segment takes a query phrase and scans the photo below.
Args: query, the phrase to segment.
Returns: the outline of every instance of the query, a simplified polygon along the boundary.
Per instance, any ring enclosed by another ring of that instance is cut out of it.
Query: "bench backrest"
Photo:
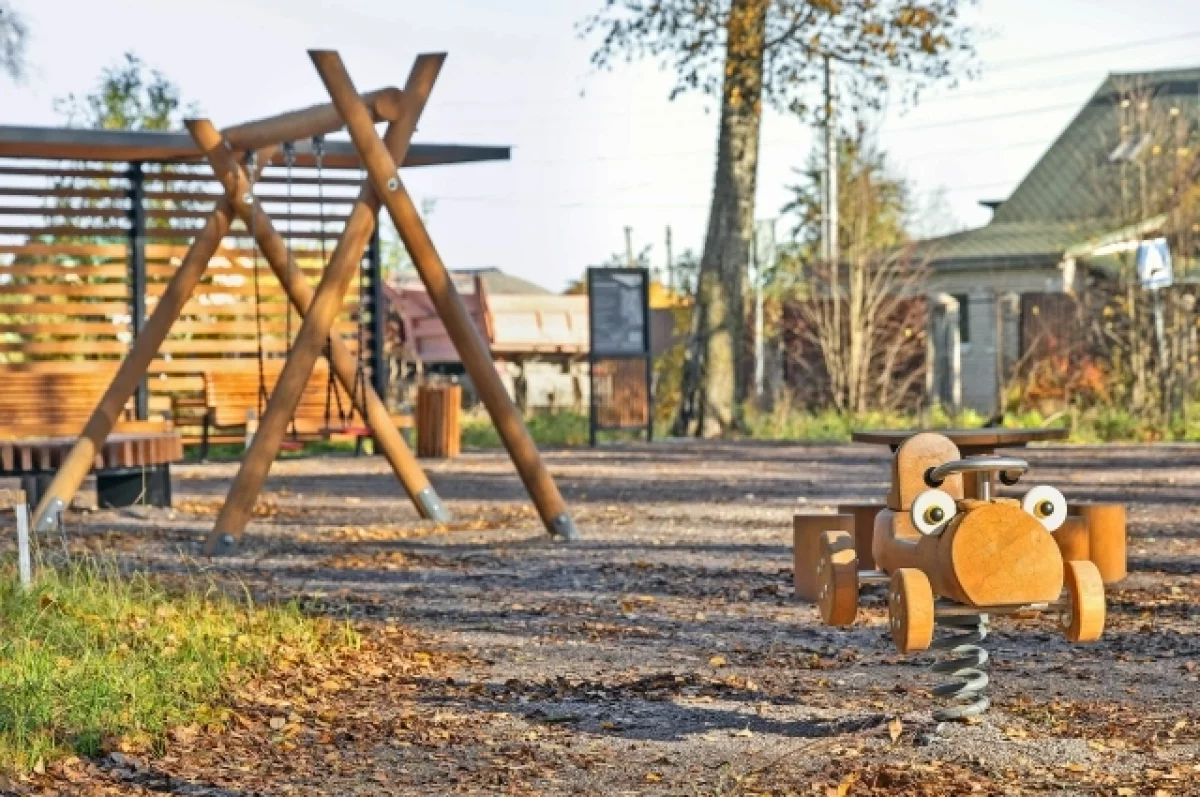
[[[205,401],[213,424],[220,427],[245,425],[249,413],[259,414],[259,374],[257,370],[242,371],[213,371],[204,373]],[[322,432],[326,426],[326,398],[329,380],[328,368],[322,358],[305,385],[294,417],[296,431],[304,433]],[[282,370],[282,365],[272,363],[263,368],[268,398],[272,392]],[[338,425],[337,398],[330,396],[330,424]],[[349,412],[349,403],[345,392],[339,384],[335,384],[345,409]]]
[[[37,369],[16,369],[0,367],[0,436],[10,437],[74,435],[80,432],[111,382],[116,369],[109,367],[98,367],[90,370],[64,371]],[[159,421],[134,421],[133,398],[127,403],[117,424],[119,430],[146,430],[151,426],[165,428],[170,425]],[[151,416],[161,417],[160,413],[152,411]]]

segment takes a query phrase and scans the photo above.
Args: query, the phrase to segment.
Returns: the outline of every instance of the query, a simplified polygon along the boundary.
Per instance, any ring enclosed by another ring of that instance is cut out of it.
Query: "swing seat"
[[[324,437],[341,436],[366,437],[373,436],[369,427],[357,425],[346,425],[344,426],[332,426],[326,427],[321,430]]]
[[[292,452],[301,451],[304,447],[304,442],[297,440],[286,440],[281,441],[279,445],[279,450],[283,451]]]

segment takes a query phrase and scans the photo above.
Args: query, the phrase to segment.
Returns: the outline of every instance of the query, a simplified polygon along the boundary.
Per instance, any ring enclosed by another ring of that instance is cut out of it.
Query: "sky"
[[[576,25],[604,0],[340,0],[210,0],[202,8],[176,0],[12,0],[31,26],[31,77],[23,87],[0,81],[0,124],[60,125],[53,99],[92,88],[101,69],[131,50],[172,79],[220,127],[327,100],[306,49],[337,48],[360,89],[403,84],[414,55],[440,50],[450,54],[414,138],[420,142],[511,145],[511,161],[407,170],[404,181],[420,206],[432,207],[428,222],[433,239],[450,268],[497,267],[556,291],[625,247],[625,227],[631,227],[635,250],[647,247],[654,266],[664,263],[666,229],[671,228],[675,253],[702,248],[715,162],[717,104],[697,94],[668,101],[674,76],[650,61],[599,73],[589,64],[594,42],[579,39]],[[1200,7],[1192,0],[980,0],[967,15],[978,31],[980,76],[928,92],[916,108],[887,107],[877,121],[877,138],[898,174],[909,179],[924,208],[920,229],[945,232],[986,223],[991,213],[978,202],[1007,196],[1108,73],[1200,65]],[[815,143],[813,128],[794,118],[768,111],[763,124],[757,200],[758,219],[778,217],[796,168],[805,164]]]

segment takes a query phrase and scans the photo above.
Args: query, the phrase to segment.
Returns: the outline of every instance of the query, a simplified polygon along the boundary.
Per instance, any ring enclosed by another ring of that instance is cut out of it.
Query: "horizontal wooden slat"
[[[108,219],[126,218],[129,212],[123,208],[106,207],[102,208],[43,207],[34,207],[0,206],[0,216],[23,216],[57,218],[85,218]]]
[[[15,295],[60,296],[80,299],[95,298],[127,298],[129,294],[128,286],[117,282],[95,283],[88,283],[57,281],[22,285],[0,284],[0,302]]]
[[[6,302],[0,304],[0,314],[28,316],[33,315],[68,315],[89,316],[123,314],[130,312],[128,302],[97,302],[93,303],[75,302],[43,302],[21,303]]]
[[[127,252],[126,244],[97,244],[56,242],[52,243],[39,243],[33,242],[24,244],[8,244],[0,245],[0,254],[13,254],[35,256],[75,256],[98,257],[124,257]]]
[[[119,324],[107,321],[73,321],[66,322],[20,323],[6,323],[0,320],[0,334],[12,334],[24,336],[76,336],[85,335],[94,336],[112,335],[129,332],[129,325],[124,323]]]
[[[111,239],[102,242],[111,243],[128,236],[129,230],[123,227],[44,226],[40,227],[17,226],[0,226],[0,235],[39,236],[62,236],[78,238],[92,238]],[[161,238],[188,239],[196,236],[201,227],[190,227],[186,229],[151,228],[146,231],[146,238]]]
[[[37,188],[6,186],[0,186],[0,196],[43,197],[76,198],[109,199],[124,199],[129,196],[129,192],[125,190],[119,190],[88,187],[43,187]]]
[[[146,191],[146,198],[151,201],[194,202],[216,203],[224,194],[219,193],[175,191]],[[286,205],[288,200],[286,194],[256,191],[256,195],[260,202],[271,205]],[[319,205],[321,201],[319,197],[310,194],[300,195],[294,193],[290,201],[295,205]],[[351,196],[328,196],[324,198],[325,205],[336,206],[352,205],[356,198]],[[7,192],[0,188],[0,196]]]
[[[68,168],[2,165],[0,169],[0,175],[32,176],[51,177],[78,178],[117,179],[123,180],[127,179],[127,173],[123,170],[105,170],[90,168]]]

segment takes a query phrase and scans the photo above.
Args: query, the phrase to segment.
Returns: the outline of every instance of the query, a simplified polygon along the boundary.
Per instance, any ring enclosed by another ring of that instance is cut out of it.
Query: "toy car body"
[[[935,615],[962,613],[997,614],[1045,611],[1058,613],[1064,635],[1072,642],[1090,642],[1100,637],[1105,621],[1104,581],[1094,562],[1064,556],[1062,544],[1053,535],[1067,519],[1067,504],[1055,488],[1041,485],[1030,489],[1021,500],[992,496],[993,479],[1014,486],[1028,467],[1024,460],[997,456],[962,457],[951,440],[936,433],[919,433],[904,442],[896,449],[887,506],[876,514],[869,548],[876,570],[860,570],[853,533],[841,528],[821,531],[812,563],[815,569],[812,585],[824,623],[836,626],[852,624],[857,614],[860,583],[889,583],[889,625],[897,648],[904,653],[928,649],[932,639]],[[964,496],[964,474],[970,474],[979,494],[970,498]]]

